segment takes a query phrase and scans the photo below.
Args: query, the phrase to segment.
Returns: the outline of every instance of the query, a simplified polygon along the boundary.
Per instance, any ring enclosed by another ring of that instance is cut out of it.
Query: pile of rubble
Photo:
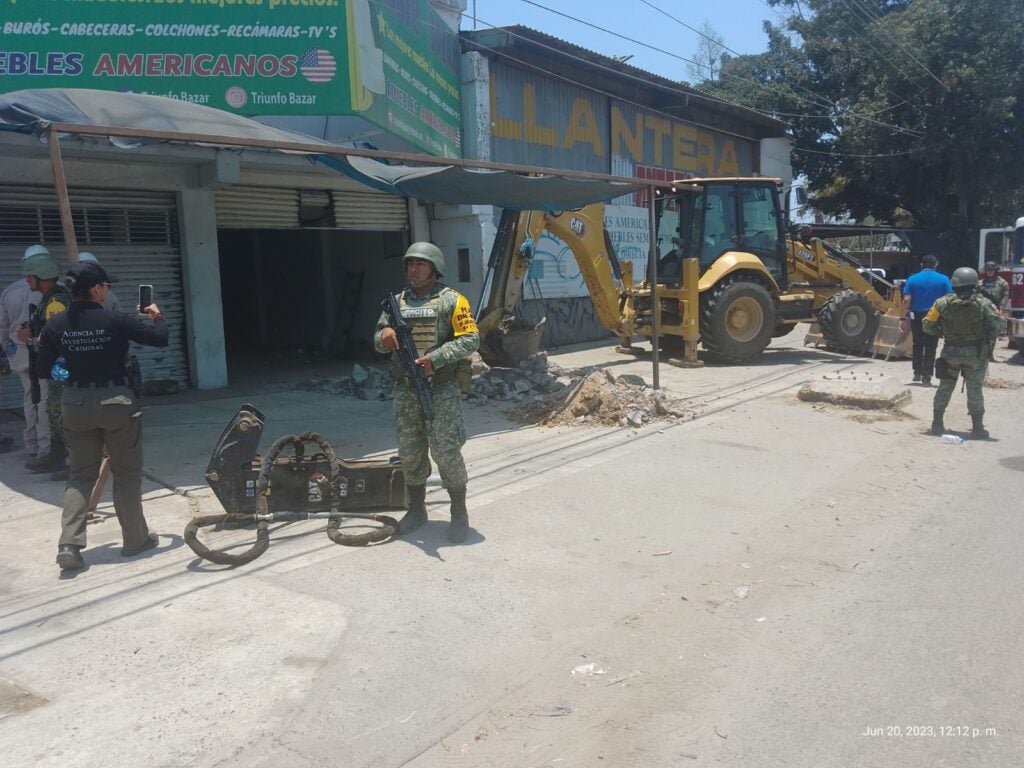
[[[351,375],[334,379],[328,378],[313,378],[304,380],[295,385],[295,389],[344,396],[352,396],[367,400],[391,399],[394,385],[394,380],[387,369],[371,368],[355,364]]]
[[[491,368],[477,354],[471,359],[473,371],[472,392],[465,398],[468,403],[481,405],[492,401],[514,405],[507,415],[521,422],[551,425],[614,425],[633,427],[660,420],[686,420],[692,417],[679,402],[667,397],[664,392],[650,389],[641,377],[632,375],[614,376],[611,372],[591,369],[566,369],[548,361],[546,353],[540,352],[523,361],[515,368]],[[296,385],[296,389],[375,400],[392,398],[394,382],[388,370],[361,366],[356,364],[351,376],[335,379],[317,378],[305,380]]]

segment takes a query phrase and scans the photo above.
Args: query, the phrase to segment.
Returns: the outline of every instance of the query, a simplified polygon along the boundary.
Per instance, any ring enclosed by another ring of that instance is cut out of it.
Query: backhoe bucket
[[[540,351],[543,332],[546,318],[544,318],[535,326],[524,325],[491,332],[482,340],[479,351],[480,356],[489,366],[515,368],[523,361]]]
[[[879,319],[879,327],[869,351],[873,356],[882,357],[887,360],[893,357],[900,358],[908,358],[913,356],[913,345],[912,336],[908,325],[905,331],[900,329],[900,316],[896,314],[884,314]]]
[[[864,351],[874,357],[882,357],[886,360],[893,358],[907,358],[912,357],[912,338],[909,327],[905,332],[900,330],[899,315],[895,314],[886,314],[879,316],[879,326],[874,338]],[[804,345],[827,346],[817,323],[812,323],[804,340]]]

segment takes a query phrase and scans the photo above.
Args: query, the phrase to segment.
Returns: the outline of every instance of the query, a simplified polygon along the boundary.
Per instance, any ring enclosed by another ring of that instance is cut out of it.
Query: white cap
[[[87,252],[80,252],[78,255],[78,261],[84,261],[89,262],[98,263],[98,261],[93,253],[85,251]]]
[[[40,244],[35,244],[28,247],[25,251],[21,261],[24,261],[34,256],[41,255],[50,255],[50,253],[46,247]]]

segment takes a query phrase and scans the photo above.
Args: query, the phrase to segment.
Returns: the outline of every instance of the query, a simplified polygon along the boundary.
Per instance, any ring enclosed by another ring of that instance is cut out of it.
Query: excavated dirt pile
[[[506,415],[520,422],[553,426],[577,425],[638,427],[650,422],[666,420],[687,420],[693,416],[685,410],[682,403],[648,387],[642,377],[631,375],[615,376],[609,371],[590,369],[566,369],[548,361],[546,353],[540,352],[523,361],[515,368],[491,368],[477,354],[471,359],[473,371],[472,391],[466,398],[467,403],[482,405],[491,401],[512,404]],[[296,389],[357,397],[368,400],[392,398],[393,380],[387,370],[356,365],[351,376],[334,379],[319,378],[304,380],[296,385]]]
[[[663,392],[656,392],[645,385],[639,377],[627,376],[615,377],[609,371],[593,371],[578,379],[569,390],[536,400],[510,412],[510,416],[526,423],[538,423],[550,426],[608,426],[639,427],[647,423],[663,420],[686,420],[691,417],[679,402],[667,398]]]

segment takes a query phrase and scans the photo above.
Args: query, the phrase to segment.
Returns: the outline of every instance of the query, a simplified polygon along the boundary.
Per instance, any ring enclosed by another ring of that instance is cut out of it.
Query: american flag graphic
[[[300,60],[300,70],[303,76],[311,83],[325,83],[332,80],[336,73],[336,61],[329,51],[322,49],[310,48],[304,52]]]

